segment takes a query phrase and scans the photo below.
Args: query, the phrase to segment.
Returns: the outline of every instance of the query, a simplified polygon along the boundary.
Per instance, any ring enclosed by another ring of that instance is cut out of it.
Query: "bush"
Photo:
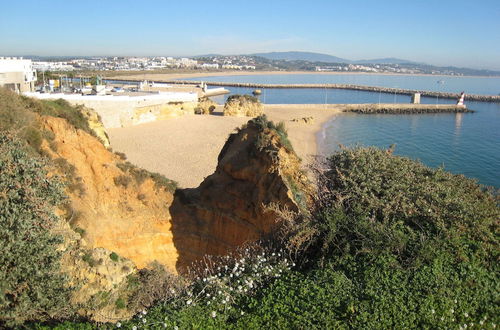
[[[407,158],[394,156],[388,152],[375,148],[357,148],[350,150],[343,150],[328,158],[325,172],[319,176],[318,186],[321,192],[318,198],[315,223],[321,234],[321,249],[324,255],[334,254],[338,256],[364,254],[392,253],[404,264],[409,266],[432,260],[434,251],[445,249],[453,253],[457,259],[466,261],[476,258],[491,266],[498,258],[498,240],[494,234],[498,229],[498,221],[500,214],[497,197],[486,191],[473,180],[460,175],[454,175],[441,169],[432,169]]]
[[[127,161],[125,162],[116,164],[117,167],[124,172],[132,176],[137,184],[140,185],[148,178],[152,180],[155,184],[156,188],[160,189],[161,187],[167,191],[174,192],[178,186],[177,182],[174,181],[167,178],[163,175],[155,172],[150,172],[144,169],[138,167]],[[124,175],[120,175],[120,176],[114,179],[116,185],[121,185],[127,187],[131,180],[130,178]]]
[[[40,153],[40,146],[43,139],[52,140],[49,133],[41,128],[40,124],[36,119],[36,114],[49,116],[66,119],[72,125],[76,128],[82,130],[99,139],[95,133],[90,127],[87,120],[82,112],[82,106],[73,106],[63,99],[55,100],[38,100],[24,96],[20,96],[4,88],[0,88],[0,131],[8,131],[13,132],[21,139],[28,142],[36,153]]]
[[[447,328],[475,324],[491,326],[499,321],[498,294],[498,220],[500,216],[498,197],[480,186],[473,180],[438,169],[432,169],[406,158],[393,156],[391,152],[372,148],[357,148],[338,152],[327,159],[323,166],[315,168],[318,175],[318,194],[312,216],[304,220],[289,240],[301,242],[300,237],[314,233],[313,244],[305,244],[305,269],[267,289],[260,300],[249,303],[253,308],[248,321],[261,327],[269,326],[294,327],[302,322],[312,327],[384,328],[417,328],[428,327]],[[334,311],[329,314],[322,313],[324,309]],[[266,315],[263,319],[255,315]]]
[[[119,261],[119,257],[118,254],[115,253],[115,252],[111,252],[109,256],[112,261],[117,262]]]
[[[61,237],[51,234],[50,231],[58,219],[53,212],[55,207],[63,200],[62,184],[55,178],[48,179],[44,160],[29,155],[24,144],[16,138],[0,133],[0,245],[2,249],[0,256],[0,326],[12,326],[19,325],[28,320],[41,320],[64,317],[68,307],[69,289],[59,269],[61,254],[58,247],[62,241]]]

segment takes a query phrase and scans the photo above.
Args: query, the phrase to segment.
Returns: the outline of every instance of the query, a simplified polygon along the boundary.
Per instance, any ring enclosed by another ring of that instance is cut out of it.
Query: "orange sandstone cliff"
[[[177,267],[181,269],[205,255],[221,255],[247,242],[255,241],[270,233],[277,225],[278,216],[267,207],[273,203],[293,211],[299,211],[307,203],[310,187],[306,176],[300,168],[300,161],[287,139],[283,126],[275,126],[262,116],[249,121],[246,127],[231,135],[220,153],[215,173],[205,179],[198,188],[192,189],[177,190],[170,211],[172,215],[172,229],[175,246],[179,254]]]
[[[278,225],[278,215],[267,207],[273,203],[297,212],[306,208],[310,187],[306,176],[300,168],[300,161],[288,141],[283,126],[271,124],[263,117],[252,119],[247,125],[230,136],[219,156],[215,173],[208,177],[195,189],[176,189],[174,183],[164,177],[138,168],[124,160],[124,155],[112,153],[95,137],[71,125],[64,119],[42,115],[39,119],[43,128],[52,133],[53,139],[43,141],[42,150],[52,160],[58,173],[69,183],[67,188],[68,202],[60,211],[61,217],[67,220],[61,224],[59,231],[66,239],[63,269],[80,289],[75,293],[72,303],[81,305],[80,313],[98,321],[109,321],[130,316],[134,311],[116,308],[115,302],[129,295],[127,281],[138,269],[147,267],[157,261],[172,273],[177,273],[206,255],[222,255],[245,243],[257,240],[273,231]]]

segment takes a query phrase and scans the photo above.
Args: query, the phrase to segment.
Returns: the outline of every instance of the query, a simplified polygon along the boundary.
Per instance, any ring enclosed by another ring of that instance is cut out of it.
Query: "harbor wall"
[[[475,111],[468,109],[464,106],[459,106],[447,104],[430,105],[428,104],[408,104],[403,104],[266,104],[265,109],[279,108],[303,109],[307,115],[307,109],[325,109],[325,111],[332,110],[344,112],[348,112],[366,114],[375,114],[379,113],[384,114],[414,114],[437,113],[471,113]]]
[[[445,99],[451,99],[458,100],[460,93],[438,92],[430,91],[383,87],[347,84],[272,84],[250,83],[222,82],[203,82],[208,86],[217,86],[234,87],[268,89],[291,89],[300,88],[323,89],[342,89],[360,91],[364,91],[394,94],[412,95],[415,93],[419,93],[423,96],[432,97],[437,97]],[[496,102],[500,103],[500,95],[491,95],[465,94],[465,100],[471,101],[492,102]],[[166,82],[173,84],[201,84],[202,81],[170,80]]]

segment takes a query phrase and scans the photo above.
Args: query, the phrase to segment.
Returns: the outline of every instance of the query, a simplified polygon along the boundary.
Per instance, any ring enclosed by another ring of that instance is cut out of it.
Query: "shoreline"
[[[124,128],[116,128],[108,130],[112,148],[116,151],[125,152],[129,161],[148,170],[162,174],[169,178],[178,182],[182,188],[190,188],[197,187],[204,179],[215,171],[217,164],[217,158],[229,135],[248,121],[252,117],[234,117],[221,115],[222,106],[219,106],[213,115],[186,115]],[[294,149],[305,167],[319,151],[318,135],[325,124],[341,112],[334,109],[327,109],[323,106],[286,105],[264,105],[264,112],[270,120],[277,122],[284,121]],[[300,120],[296,122],[291,120],[305,117],[313,117],[313,122],[308,124]]]
[[[415,74],[399,73],[393,73],[385,72],[381,73],[369,72],[336,72],[314,71],[229,71],[205,72],[201,71],[196,73],[152,73],[147,71],[143,71],[140,73],[132,72],[128,74],[119,75],[115,76],[111,75],[104,79],[125,79],[127,77],[137,77],[136,79],[146,80],[163,79],[172,80],[186,78],[208,77],[225,76],[244,76],[267,75],[345,75],[373,75],[396,76],[423,76],[442,77],[471,78],[500,78],[500,76],[490,76],[464,75],[464,76],[440,74],[429,74],[419,73]],[[159,78],[150,79],[149,76],[163,76]]]

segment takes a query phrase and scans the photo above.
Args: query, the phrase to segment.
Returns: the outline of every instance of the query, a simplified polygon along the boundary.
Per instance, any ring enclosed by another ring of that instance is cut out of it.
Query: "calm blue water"
[[[328,83],[351,84],[374,86],[403,88],[404,89],[415,89],[446,92],[453,92],[458,93],[462,91],[471,94],[500,95],[500,77],[462,77],[440,76],[420,76],[398,75],[351,74],[294,74],[292,75],[259,75],[237,76],[220,76],[197,78],[193,78],[190,80],[254,83],[262,83],[277,84],[284,83],[288,84],[313,83]],[[443,83],[436,83],[441,80]]]
[[[385,149],[395,142],[396,146],[395,153],[417,159],[430,166],[444,166],[447,170],[478,179],[480,183],[500,188],[500,103],[466,102],[469,108],[478,112],[471,114],[377,115],[342,114],[326,124],[319,138],[320,152],[326,154],[331,153],[338,149],[339,144],[349,146],[358,145],[374,145]],[[389,87],[457,92],[463,91],[480,94],[498,94],[500,90],[500,78],[458,77],[363,75],[264,75],[260,76],[235,76],[202,78],[207,81],[255,82],[266,83],[347,83]],[[261,101],[272,104],[345,103],[406,103],[410,101],[410,96],[357,91],[313,89],[265,89],[260,97]],[[422,98],[422,103],[454,103],[454,100],[431,98]],[[253,89],[228,87],[232,94],[251,93]],[[224,102],[225,97],[220,97],[215,101]],[[437,80],[445,80],[444,84],[437,84]]]

